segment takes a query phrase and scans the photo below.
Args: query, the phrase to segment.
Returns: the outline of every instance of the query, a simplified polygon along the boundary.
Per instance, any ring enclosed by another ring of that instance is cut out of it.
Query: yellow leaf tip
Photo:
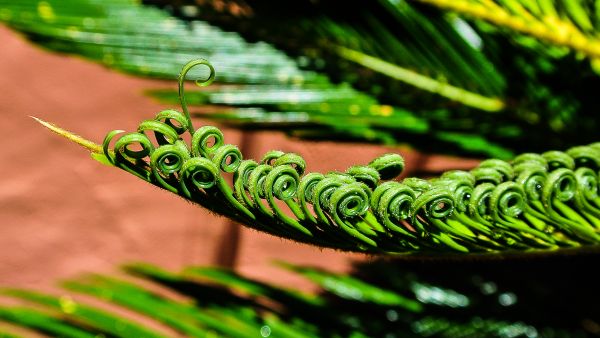
[[[48,129],[57,134],[68,139],[69,140],[76,143],[90,151],[96,153],[103,153],[102,146],[64,129],[59,127],[52,123],[43,120],[34,116],[29,116],[33,119]]]

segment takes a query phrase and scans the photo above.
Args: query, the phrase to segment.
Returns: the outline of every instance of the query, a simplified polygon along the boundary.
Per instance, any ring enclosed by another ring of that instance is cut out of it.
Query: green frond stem
[[[557,46],[562,46],[584,54],[591,58],[600,58],[600,41],[591,34],[583,33],[587,31],[595,32],[585,12],[576,1],[561,1],[573,22],[569,21],[567,17],[558,14],[554,4],[548,1],[541,1],[539,8],[537,5],[527,6],[532,2],[520,1],[503,1],[499,3],[492,1],[470,0],[416,0],[445,10],[449,10],[465,16],[484,21],[496,26],[501,27],[542,40]]]
[[[274,150],[266,153],[259,162],[245,159],[237,146],[225,143],[223,132],[213,126],[203,126],[191,133],[188,115],[172,110],[157,113],[154,119],[143,121],[135,132],[110,131],[99,146],[45,122],[39,121],[59,134],[85,146],[92,152],[101,150],[108,162],[152,184],[175,193],[212,211],[255,229],[277,236],[318,246],[350,251],[393,254],[400,253],[486,253],[504,251],[534,251],[600,244],[600,198],[598,194],[598,170],[600,166],[600,150],[598,144],[571,148],[567,152],[549,151],[541,155],[529,154],[519,155],[512,163],[490,158],[471,171],[450,171],[435,179],[407,178],[400,182],[395,181],[404,168],[404,161],[399,154],[386,154],[365,165],[352,166],[346,172],[306,173],[306,163],[300,155]],[[187,145],[182,136],[187,132],[192,141]],[[180,76],[181,94],[183,99],[183,71]],[[192,61],[189,65],[206,63]]]
[[[449,84],[426,76],[413,71],[360,52],[340,46],[335,49],[340,56],[346,59],[357,63],[363,66],[423,90],[434,93],[454,101],[459,102],[467,106],[490,112],[497,112],[505,108],[505,103],[501,100],[497,98],[490,98]]]

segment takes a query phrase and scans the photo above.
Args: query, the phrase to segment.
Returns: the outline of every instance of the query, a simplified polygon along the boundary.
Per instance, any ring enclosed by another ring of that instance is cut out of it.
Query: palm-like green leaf
[[[267,41],[301,58],[304,67],[326,70],[331,67],[336,68],[336,75],[346,81],[354,83],[371,79],[372,75],[367,73],[358,75],[352,64],[339,59],[340,50],[336,46],[361,52],[410,69],[415,73],[444,85],[466,88],[465,92],[493,97],[502,95],[505,85],[503,78],[481,52],[458,34],[450,21],[437,13],[425,13],[405,2],[377,1],[365,4],[358,1],[350,1],[343,4],[347,8],[360,8],[360,11],[349,12],[341,10],[340,4],[332,2],[317,3],[301,0],[288,1],[284,4],[275,4],[258,0],[245,1],[252,14],[236,16],[232,13],[211,11],[210,6],[200,7],[196,14],[198,18],[240,33],[249,38]],[[148,2],[178,6],[176,1],[148,1]],[[372,86],[381,86],[381,82],[369,81]],[[432,88],[433,93],[441,92]]]
[[[2,290],[5,295],[25,300],[45,306],[56,311],[67,313],[73,322],[83,324],[102,332],[117,336],[122,335],[122,336],[152,338],[165,337],[165,335],[151,330],[138,323],[131,321],[126,318],[114,315],[109,312],[97,309],[77,302],[68,296],[57,297],[32,291],[15,289]]]
[[[207,312],[202,311],[192,303],[167,299],[131,283],[103,276],[94,275],[75,281],[71,281],[65,284],[68,289],[108,300],[149,316],[190,336],[201,337],[212,331],[216,331],[227,336],[241,337],[254,336],[248,329],[253,328],[244,321],[250,318],[227,315],[226,310],[211,313],[209,308]],[[227,310],[238,315],[242,313],[243,308],[235,309],[229,308]]]
[[[186,101],[182,101],[184,114],[171,110],[160,112],[155,119],[142,122],[137,132],[117,137],[118,131],[110,132],[102,147],[45,124],[89,148],[97,159],[128,171],[145,180],[191,200],[215,212],[265,232],[302,242],[345,250],[383,253],[494,252],[507,250],[530,251],[596,245],[599,239],[600,215],[597,189],[598,145],[570,149],[568,153],[554,152],[516,157],[512,163],[495,160],[487,161],[471,172],[448,173],[435,180],[408,179],[400,183],[392,181],[403,168],[403,159],[394,153],[348,169],[345,173],[304,173],[305,164],[301,156],[274,151],[265,155],[260,163],[245,159],[234,145],[224,145],[222,133],[215,127],[193,128]],[[1,17],[12,25],[41,39],[49,46],[58,49],[76,46],[79,52],[89,57],[108,61],[120,69],[166,75],[178,59],[167,56],[189,57],[190,53],[209,52],[201,42],[219,43],[210,49],[224,71],[223,82],[246,83],[242,86],[225,86],[196,95],[197,102],[243,107],[236,110],[252,114],[278,110],[285,116],[299,108],[294,118],[306,117],[304,122],[332,128],[338,132],[391,143],[397,139],[381,130],[425,132],[427,125],[406,111],[378,105],[374,98],[343,85],[333,85],[323,76],[301,69],[282,53],[264,44],[248,44],[240,38],[203,23],[193,23],[191,32],[181,22],[156,9],[138,6],[127,0],[116,0],[107,3],[87,2],[80,8],[45,2],[5,5]],[[436,138],[462,145],[467,149],[507,154],[481,140],[468,143],[464,133],[439,131]],[[179,97],[183,100],[183,81],[187,72],[196,64],[210,65],[206,62],[196,62],[185,67],[180,77]],[[442,38],[441,32],[427,25],[431,41]],[[185,145],[181,135],[191,133],[192,145]],[[227,185],[226,173],[233,174],[234,187]],[[244,61],[232,63],[231,55],[243,56]],[[258,72],[238,72],[240,65]],[[138,32],[150,32],[155,41]],[[357,118],[344,119],[345,111]],[[424,19],[416,12],[414,19],[420,22]],[[326,32],[342,28],[330,25]],[[174,54],[172,46],[183,49]],[[142,146],[140,151],[131,150],[136,145]],[[118,19],[127,23],[119,26]]]
[[[417,301],[408,298],[391,291],[376,287],[350,276],[338,275],[324,271],[315,269],[284,264],[283,266],[306,277],[317,284],[325,290],[345,299],[353,300],[359,302],[374,303],[382,306],[397,307],[410,312],[419,313],[423,311],[422,305]]]
[[[566,321],[532,323],[533,314],[543,307],[548,297],[530,297],[529,302],[507,305],[501,295],[511,295],[512,299],[528,298],[519,283],[506,291],[506,278],[499,278],[483,282],[476,279],[476,269],[467,269],[461,274],[445,274],[459,284],[462,293],[440,285],[449,278],[441,278],[439,284],[429,284],[421,277],[416,277],[410,267],[399,268],[392,262],[379,262],[360,265],[352,277],[307,267],[286,264],[286,268],[309,278],[321,286],[321,293],[309,295],[278,286],[254,280],[221,269],[190,267],[179,273],[172,272],[147,264],[131,264],[125,269],[137,278],[125,280],[99,275],[89,275],[63,283],[69,292],[59,297],[34,291],[11,289],[3,290],[4,295],[22,302],[18,307],[0,305],[0,320],[54,336],[75,337],[154,337],[173,336],[174,332],[191,337],[221,336],[230,337],[262,336],[291,337],[370,337],[396,334],[405,337],[543,337],[587,337],[582,324]],[[98,300],[92,306],[86,301],[76,301],[82,294],[94,296],[103,304],[100,310]],[[480,283],[497,285],[502,290],[480,293]],[[154,331],[141,322],[159,321],[165,327]],[[545,292],[553,292],[559,283],[549,283]],[[136,319],[129,318],[131,310],[136,314]],[[585,316],[585,310],[578,310],[576,314]],[[563,306],[577,304],[567,301]],[[460,298],[460,304],[451,301]],[[489,296],[500,294],[498,299]],[[580,296],[575,289],[572,294]],[[502,311],[494,312],[500,306]],[[554,268],[562,269],[560,264]]]
[[[183,86],[187,72],[199,64],[214,70],[206,60],[196,60],[187,64],[180,75],[179,92],[184,113],[168,110],[158,113],[154,119],[143,121],[136,132],[123,134],[120,130],[109,132],[101,147],[43,121],[48,128],[86,147],[104,162],[127,171],[150,183],[170,191],[245,225],[277,236],[315,245],[343,250],[393,254],[398,253],[491,253],[503,251],[552,251],[557,249],[596,245],[600,240],[600,198],[598,194],[598,170],[600,166],[600,151],[597,144],[571,148],[567,152],[551,151],[541,154],[522,154],[510,163],[496,159],[487,160],[471,171],[452,171],[430,181],[410,177],[401,182],[393,181],[404,168],[404,161],[399,154],[387,154],[364,165],[353,166],[343,173],[305,173],[306,164],[300,155],[278,151],[267,152],[261,161],[243,160],[243,155],[235,145],[225,144],[222,132],[211,125],[194,130],[188,111]],[[182,138],[187,132],[191,142],[188,146]],[[227,183],[229,174],[233,174],[233,187]]]
[[[97,336],[91,328],[85,329],[75,324],[64,321],[56,317],[37,310],[20,307],[0,307],[0,319],[34,329],[57,336],[71,338],[92,338]]]
[[[540,55],[538,45],[507,45],[507,40],[484,29],[465,30],[465,23],[456,18],[404,2],[348,3],[362,8],[349,16],[332,4],[315,4],[302,0],[286,2],[284,11],[268,2],[248,1],[253,14],[247,18],[203,8],[199,11],[201,20],[184,21],[155,8],[124,0],[106,2],[87,0],[72,1],[67,5],[59,1],[32,1],[0,2],[0,19],[49,49],[82,55],[111,67],[140,75],[170,78],[184,62],[199,55],[209,58],[219,70],[218,82],[235,85],[209,89],[201,103],[228,107],[204,107],[203,111],[218,112],[211,117],[242,127],[283,129],[298,137],[348,139],[388,144],[409,143],[427,151],[476,154],[508,159],[519,149],[540,151],[593,141],[597,124],[594,115],[598,108],[592,92],[600,80],[578,61],[563,57],[557,60]],[[324,75],[350,83],[353,87],[335,84]],[[247,43],[241,36],[273,43]],[[211,24],[239,31],[242,35],[222,30]],[[272,46],[280,47],[295,58],[288,56]],[[481,42],[471,42],[466,36],[474,36]],[[501,109],[501,114],[484,113]]]

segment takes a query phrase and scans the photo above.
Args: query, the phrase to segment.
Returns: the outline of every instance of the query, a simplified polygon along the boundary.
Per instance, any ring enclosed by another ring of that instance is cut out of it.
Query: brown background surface
[[[77,58],[42,51],[6,28],[0,27],[0,227],[0,285],[47,287],[59,280],[85,272],[111,272],[120,264],[136,261],[151,262],[170,269],[192,264],[217,264],[232,246],[232,231],[236,231],[225,219],[212,215],[198,207],[121,171],[101,165],[90,159],[85,150],[50,133],[27,116],[33,115],[52,122],[99,143],[107,131],[114,129],[134,130],[138,123],[166,107],[143,95],[143,90],[150,88],[174,88],[176,83],[139,79],[109,70],[99,65]],[[390,151],[400,151],[412,170],[417,160],[422,169],[470,168],[477,162],[437,156],[427,156],[409,151],[362,144],[337,144],[330,142],[307,142],[289,139],[279,133],[255,132],[245,158],[260,158],[266,150],[277,149],[300,153],[307,161],[309,171],[344,170],[353,164],[366,163],[375,157]],[[293,243],[242,227],[236,262],[237,269],[250,276],[305,288],[304,281],[271,265],[274,259],[326,267],[335,271],[347,271],[351,259],[369,259],[365,255],[344,253]],[[236,144],[240,139],[240,132],[224,128],[226,142]]]

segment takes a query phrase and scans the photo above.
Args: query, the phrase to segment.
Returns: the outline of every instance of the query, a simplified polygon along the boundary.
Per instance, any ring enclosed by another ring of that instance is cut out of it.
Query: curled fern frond
[[[185,66],[179,77],[179,90],[183,113],[172,110],[160,111],[154,119],[143,121],[135,132],[112,131],[108,133],[101,148],[110,164],[127,171],[150,183],[175,193],[204,207],[255,229],[304,243],[344,250],[377,253],[483,253],[505,251],[551,250],[597,244],[600,240],[600,198],[598,194],[598,172],[600,161],[600,150],[597,144],[572,148],[566,152],[550,151],[543,154],[522,154],[510,163],[495,159],[486,160],[471,171],[450,171],[434,179],[407,178],[401,181],[395,181],[404,168],[404,161],[399,154],[386,154],[365,165],[352,166],[346,172],[307,173],[304,159],[296,154],[270,150],[259,162],[245,158],[235,145],[226,144],[223,134],[216,126],[203,126],[195,130],[187,110],[183,86],[187,71],[200,64],[209,67],[211,73],[207,81],[214,79],[214,68],[205,60],[195,60]]]

